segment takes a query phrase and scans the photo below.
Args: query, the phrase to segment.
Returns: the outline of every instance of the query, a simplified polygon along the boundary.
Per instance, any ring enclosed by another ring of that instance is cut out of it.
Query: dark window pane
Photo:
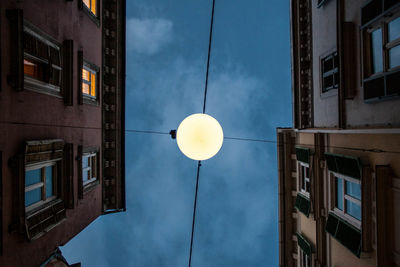
[[[366,6],[362,8],[362,23],[363,25],[376,17],[380,14],[382,13],[382,0],[374,0],[370,2],[369,2]]]
[[[389,42],[390,42],[398,38],[400,38],[400,17],[397,18],[389,23],[388,24],[388,34]]]
[[[339,178],[336,177],[336,205],[338,209],[343,210],[343,180]]]
[[[340,73],[336,72],[334,74],[334,87],[338,87],[339,81],[339,74]]]
[[[323,91],[332,87],[333,87],[334,83],[334,80],[333,75],[329,75],[331,76],[324,77],[323,80]]]
[[[52,70],[52,74],[51,74],[52,76],[50,80],[50,83],[57,86],[60,86],[60,70],[53,68]]]
[[[50,47],[50,55],[51,63],[58,66],[61,66],[60,61],[60,51],[54,48],[55,47]]]
[[[399,66],[400,66],[400,45],[394,47],[389,50],[389,67],[392,68]]]
[[[386,84],[387,90],[387,95],[389,95],[400,94],[400,72],[396,72],[387,76]]]
[[[37,40],[37,56],[42,58],[44,59],[48,59],[48,45],[47,45],[39,40]]]
[[[323,62],[323,71],[324,73],[329,71],[333,69],[334,67],[334,62],[333,57],[328,58],[330,59],[324,59]]]
[[[381,29],[377,29],[371,33],[371,46],[372,52],[371,50],[372,62],[372,73],[376,73],[384,71],[383,70],[382,47],[382,33]]]
[[[384,0],[384,9],[386,10],[393,6],[394,6],[394,5],[399,3],[399,0]]]
[[[348,181],[346,181],[346,194],[351,196],[357,199],[361,200],[361,186],[362,185],[358,184]]]
[[[382,77],[364,82],[364,99],[369,99],[383,96],[384,94],[384,78]]]
[[[32,55],[36,55],[36,38],[35,38],[31,35],[25,32],[24,33],[23,37],[24,39],[24,51]]]

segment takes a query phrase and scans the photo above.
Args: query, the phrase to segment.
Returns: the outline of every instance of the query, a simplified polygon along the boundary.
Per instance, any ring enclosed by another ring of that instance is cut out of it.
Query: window
[[[93,15],[97,15],[97,10],[96,12],[97,8],[96,6],[97,4],[97,0],[82,0],[84,4],[84,5]]]
[[[33,26],[29,26],[25,21],[23,36],[23,49],[24,53],[23,58],[24,87],[31,90],[39,91],[57,95],[60,95],[62,66],[61,61],[61,54],[60,45],[57,44],[44,34],[39,32],[37,29],[35,31]]]
[[[97,93],[97,79],[97,72],[89,68],[88,66],[84,65],[82,69],[82,92],[83,96],[92,99],[96,99]]]
[[[321,73],[322,91],[323,93],[328,91],[332,89],[337,89],[338,87],[339,82],[338,61],[338,56],[337,52],[335,52],[321,59]]]
[[[99,5],[101,1],[95,0],[78,0],[78,7],[87,14],[90,19],[99,27],[100,25],[100,7]]]
[[[36,164],[32,166],[27,165],[25,172],[25,205],[26,211],[32,210],[52,200],[56,199],[57,195],[57,165],[57,161],[51,161],[49,162],[41,162],[40,164]]]
[[[310,172],[308,164],[302,163],[300,163],[300,191],[304,194],[309,197],[310,191]]]
[[[325,152],[325,157],[328,169],[330,173],[330,210],[327,221],[325,230],[334,238],[358,257],[360,257],[361,251],[371,251],[372,230],[371,226],[372,222],[371,215],[372,198],[371,181],[372,180],[370,171],[368,166],[362,166],[360,159],[356,157]]]
[[[312,265],[312,248],[311,244],[307,238],[300,233],[296,233],[298,245],[298,249],[300,258],[299,265],[301,267],[311,267]]]
[[[98,149],[91,147],[85,147],[79,146],[79,151],[80,159],[78,163],[80,167],[78,172],[80,173],[79,177],[78,190],[79,188],[78,195],[81,200],[85,193],[91,190],[100,183],[99,174],[99,164]]]
[[[83,186],[85,187],[87,186],[91,183],[96,181],[97,179],[97,154],[95,153],[84,153],[82,157],[82,178]]]
[[[311,256],[307,255],[303,250],[300,250],[300,254],[301,262],[300,266],[303,267],[310,267],[312,266],[311,261]]]
[[[364,99],[370,101],[400,96],[400,88],[398,85],[400,81],[400,4],[392,4],[397,1],[390,1],[374,0],[363,8],[363,49],[364,73],[363,77],[364,95]]]
[[[388,23],[388,41],[387,45],[388,53],[389,65],[389,69],[391,69],[400,66],[400,17],[397,17],[397,18],[393,20]]]
[[[359,180],[344,176],[335,174],[335,189],[336,195],[335,212],[349,221],[356,226],[361,227],[361,184]]]
[[[82,68],[79,68],[79,89],[78,87],[79,105],[84,103],[89,104],[93,104],[97,105],[99,101],[99,67],[91,63],[83,58],[83,52],[79,50],[78,55],[78,64]]]
[[[62,140],[56,139],[54,140],[48,140],[28,141],[25,143],[24,152],[16,155],[11,161],[11,165],[16,174],[15,177],[16,191],[14,192],[16,201],[13,203],[16,214],[18,214],[18,220],[15,225],[21,232],[26,233],[28,240],[33,240],[38,238],[55,227],[66,219],[66,209],[73,197],[73,189],[71,168],[64,156],[71,154],[67,145],[67,151]]]

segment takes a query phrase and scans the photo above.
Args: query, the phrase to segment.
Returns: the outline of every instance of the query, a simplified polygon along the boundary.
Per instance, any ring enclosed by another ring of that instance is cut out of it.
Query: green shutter
[[[355,157],[329,153],[325,153],[325,157],[327,164],[328,169],[333,172],[339,173],[344,175],[358,179],[361,179],[361,164],[359,158]]]
[[[299,211],[301,212],[308,217],[310,212],[310,203],[309,199],[304,196],[301,194],[297,194],[295,205],[295,208]]]
[[[310,158],[310,149],[301,147],[296,147],[296,156],[297,160],[305,163],[309,164]]]
[[[303,250],[303,252],[310,256],[311,256],[312,250],[310,243],[306,238],[299,233],[296,233],[299,247]]]
[[[358,257],[360,257],[362,241],[361,231],[337,216],[332,213],[329,213],[327,222],[325,230],[340,243],[347,248],[354,254]]]

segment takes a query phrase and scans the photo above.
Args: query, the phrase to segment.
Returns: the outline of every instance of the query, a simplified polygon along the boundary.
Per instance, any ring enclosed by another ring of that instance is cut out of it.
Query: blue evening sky
[[[126,181],[127,211],[123,213],[101,216],[61,249],[70,263],[82,262],[83,266],[95,266],[182,267],[187,266],[189,249],[197,162],[185,157],[168,135],[154,135],[134,133],[126,133]],[[216,0],[213,41],[206,112],[219,121],[226,136],[276,140],[275,127],[291,126],[291,98],[289,12],[289,1],[275,0]],[[149,130],[165,132],[177,128],[180,122],[188,115],[202,112],[202,108],[212,0],[128,0],[127,5],[127,62],[126,93],[126,129]],[[221,151],[213,158],[202,162],[192,263],[193,267],[254,267],[278,265],[278,189],[276,144],[225,140]]]

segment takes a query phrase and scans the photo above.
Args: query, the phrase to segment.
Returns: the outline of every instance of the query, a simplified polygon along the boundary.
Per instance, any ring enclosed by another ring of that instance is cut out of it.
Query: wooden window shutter
[[[383,6],[382,4],[382,0],[373,0],[371,1],[361,9],[361,24],[363,25],[373,20],[373,19],[381,14],[383,10],[382,11]]]
[[[65,40],[63,43],[63,88],[64,104],[68,106],[72,106],[73,104],[73,61],[74,53],[73,40]]]
[[[299,246],[303,251],[303,252],[309,256],[313,255],[312,254],[312,248],[311,244],[306,237],[305,237],[301,234],[300,233],[296,233],[297,237],[298,244]]]
[[[25,158],[23,153],[20,153],[9,159],[8,164],[12,171],[14,178],[12,181],[12,191],[13,189],[12,198],[13,205],[12,212],[13,221],[9,227],[9,231],[12,232],[16,231],[20,233],[24,233],[25,231],[25,170]]]
[[[361,249],[362,242],[361,231],[357,229],[339,217],[332,213],[329,213],[328,218],[326,225],[326,232],[328,233],[340,243],[348,249],[354,254],[358,257],[360,257]]]
[[[310,211],[310,200],[306,198],[306,197],[301,194],[297,194],[295,205],[295,207],[298,211],[302,212],[305,216],[309,217]]]
[[[356,75],[357,77],[356,71],[358,63],[356,57],[356,25],[352,22],[344,22],[343,25],[343,50],[342,50],[344,62],[343,67],[343,75],[339,78],[344,79],[343,86],[344,84],[344,95],[346,99],[351,99],[355,96],[356,92]]]
[[[38,162],[52,160],[61,160],[63,157],[64,141],[60,139],[56,139],[52,140],[30,141],[26,141],[25,152],[25,164],[35,163]]]
[[[10,31],[11,49],[10,53],[13,60],[11,60],[11,72],[7,78],[9,84],[17,91],[22,91],[24,88],[24,69],[23,60],[24,56],[23,45],[23,10],[19,9],[11,9],[6,11],[6,15],[10,22]]]
[[[361,179],[361,163],[359,158],[358,157],[354,157],[336,154],[326,152],[325,154],[325,158],[327,162],[327,166],[329,170],[330,171],[342,174],[351,177],[358,179]]]
[[[83,148],[82,146],[78,146],[78,197],[79,199],[83,199],[83,189],[82,172],[82,162]]]
[[[66,219],[66,214],[64,202],[60,198],[59,200],[30,216],[26,220],[26,232],[28,240],[34,240],[38,238],[44,234],[52,229]]]
[[[65,207],[69,209],[75,208],[74,207],[74,178],[73,180],[74,174],[74,161],[73,144],[69,143],[66,143],[64,149],[64,165],[63,163],[64,171],[63,175],[64,193]]]
[[[298,147],[296,147],[296,156],[297,160],[308,164],[310,163],[310,149],[306,148]]]
[[[371,172],[372,174],[371,168],[368,166],[363,167],[361,184],[362,196],[361,206],[362,210],[362,251],[369,252],[373,250],[372,246],[372,242],[373,238],[372,237],[373,233],[372,220],[372,209],[373,205],[372,194],[372,188],[373,182]]]
[[[83,51],[78,51],[78,87],[78,104],[81,105],[83,104],[82,85],[82,77],[83,59]]]

